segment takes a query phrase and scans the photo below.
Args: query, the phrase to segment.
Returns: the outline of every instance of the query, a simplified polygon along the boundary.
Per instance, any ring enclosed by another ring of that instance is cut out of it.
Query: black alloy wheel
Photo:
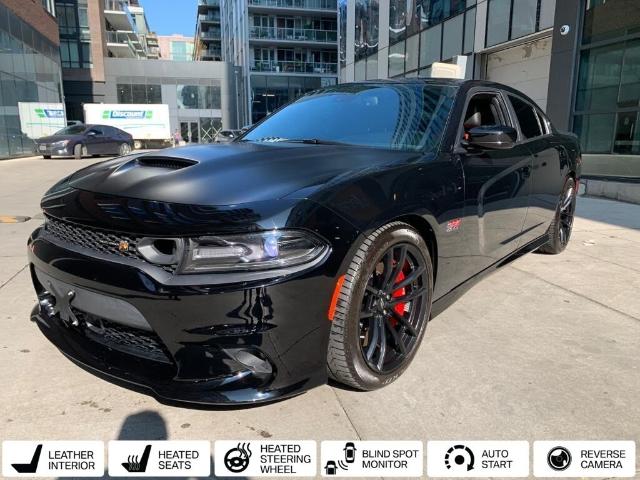
[[[362,390],[370,390],[382,387],[398,378],[410,363],[417,350],[425,331],[430,314],[433,285],[431,259],[427,245],[418,232],[409,225],[399,222],[393,222],[378,229],[366,238],[360,246],[349,266],[339,295],[331,330],[328,358],[329,375],[336,380]]]
[[[569,177],[565,182],[557,207],[556,213],[554,219],[549,228],[548,233],[549,239],[547,243],[541,247],[538,251],[542,253],[553,254],[560,254],[567,246],[571,236],[575,213],[577,197],[576,184],[573,178]]]

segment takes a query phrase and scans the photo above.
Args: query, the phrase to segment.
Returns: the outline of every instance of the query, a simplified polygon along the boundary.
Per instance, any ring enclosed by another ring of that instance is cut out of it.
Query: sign
[[[317,448],[315,441],[258,441],[224,440],[215,442],[215,474],[220,477],[247,476],[287,477],[292,476],[298,477],[311,476],[316,476]]]
[[[427,473],[429,477],[529,477],[529,443],[525,441],[472,441],[454,440],[452,441],[428,441],[427,446]]]
[[[210,450],[210,441],[109,441],[108,467],[110,476],[165,476],[169,477],[180,476],[209,476],[211,463]]]
[[[534,456],[534,476],[539,477],[635,477],[636,452],[634,441],[536,441],[533,448]]]
[[[100,441],[4,441],[2,447],[2,473],[4,478],[13,477],[102,477],[104,473],[104,444]]]
[[[423,445],[421,441],[323,441],[321,445],[321,467],[323,476],[354,477],[371,477],[375,476],[394,477],[421,477],[423,473]]]

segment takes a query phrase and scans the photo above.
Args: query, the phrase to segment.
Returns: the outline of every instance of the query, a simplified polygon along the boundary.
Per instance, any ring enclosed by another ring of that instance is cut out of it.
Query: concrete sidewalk
[[[162,405],[150,397],[112,385],[89,374],[65,359],[28,320],[35,299],[25,261],[26,238],[41,220],[36,219],[20,224],[0,224],[0,369],[1,439],[73,439],[78,440],[149,439],[218,439],[405,440],[473,439],[484,440],[578,440],[595,439],[640,440],[640,205],[580,197],[572,243],[561,256],[527,255],[480,283],[430,324],[426,337],[411,367],[399,380],[383,390],[368,393],[356,392],[334,386],[323,386],[295,398],[255,408],[225,409],[188,409]],[[93,161],[22,159],[0,162],[0,215],[38,216],[39,198],[57,179]]]

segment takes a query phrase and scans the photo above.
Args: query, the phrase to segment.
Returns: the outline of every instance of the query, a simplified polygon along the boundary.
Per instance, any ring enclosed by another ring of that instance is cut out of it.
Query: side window
[[[545,115],[540,109],[536,109],[536,110],[540,124],[542,128],[543,134],[550,134],[552,131],[551,124],[549,120]]]
[[[514,109],[515,114],[520,125],[520,128],[525,139],[533,138],[542,135],[541,129],[534,107],[516,97],[509,95],[509,98]]]
[[[474,95],[470,100],[463,118],[464,134],[474,127],[484,126],[509,125],[500,98],[497,94],[489,93],[479,93]]]

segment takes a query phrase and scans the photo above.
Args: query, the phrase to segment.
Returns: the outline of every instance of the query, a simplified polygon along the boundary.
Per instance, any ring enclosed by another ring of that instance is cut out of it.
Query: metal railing
[[[251,65],[251,71],[266,72],[301,73],[333,74],[337,74],[337,63],[315,62],[289,61],[271,61],[255,60]]]
[[[124,6],[122,0],[105,0],[105,11],[126,11]]]
[[[217,22],[219,23],[221,18],[219,13],[215,14],[198,15],[198,20],[201,22]]]
[[[219,29],[210,29],[206,31],[201,31],[199,35],[201,39],[210,40],[220,40],[221,38],[221,30]]]
[[[330,10],[337,12],[337,0],[249,0],[249,6],[275,7],[280,8],[310,9],[323,10]]]
[[[294,28],[287,28],[267,27],[253,26],[250,30],[250,38],[255,39],[297,41],[307,41],[325,43],[330,43],[337,42],[337,31],[325,30]]]
[[[127,44],[134,48],[131,39],[130,35],[132,35],[127,32],[119,31],[105,31],[106,35],[107,43],[112,43]]]

